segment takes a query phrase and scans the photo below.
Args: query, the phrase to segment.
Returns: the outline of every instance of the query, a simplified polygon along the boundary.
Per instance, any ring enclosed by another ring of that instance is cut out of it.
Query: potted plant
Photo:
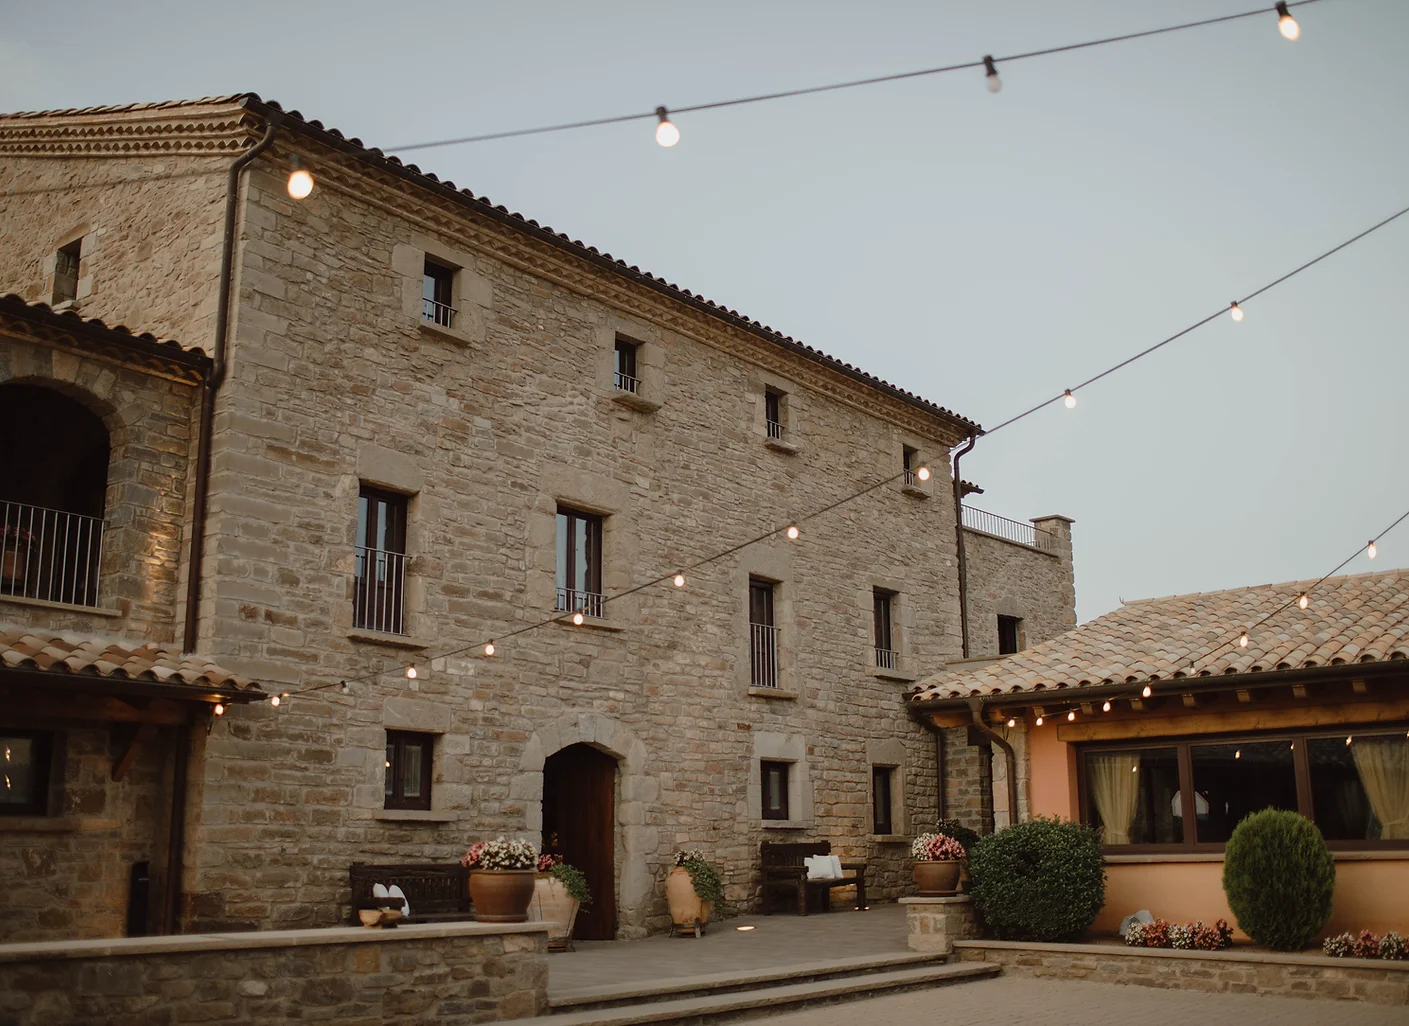
[[[525,922],[534,892],[538,851],[531,842],[500,837],[495,840],[473,844],[462,860],[462,865],[470,869],[469,890],[478,921],[501,923]]]
[[[539,856],[534,890],[530,908],[531,920],[551,923],[549,934],[549,950],[566,950],[571,940],[578,911],[591,902],[590,891],[585,877],[579,870],[563,861],[561,855],[545,853]]]
[[[938,833],[925,833],[918,836],[912,844],[911,853],[915,861],[913,874],[918,893],[922,896],[944,896],[956,894],[962,862],[966,854],[964,847],[952,837]]]
[[[0,531],[0,568],[0,579],[11,582],[23,582],[27,576],[28,560],[33,541],[32,533],[18,525],[8,524]]]
[[[695,937],[699,937],[709,922],[714,903],[723,899],[722,880],[716,868],[711,865],[700,850],[677,850],[674,854],[674,866],[666,879],[666,890],[674,932],[684,929],[693,931]]]

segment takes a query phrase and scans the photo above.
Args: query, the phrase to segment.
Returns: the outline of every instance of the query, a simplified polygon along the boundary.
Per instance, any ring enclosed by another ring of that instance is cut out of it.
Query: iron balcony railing
[[[0,595],[92,607],[99,605],[99,579],[102,551],[103,519],[3,500],[0,504]]]
[[[898,653],[892,649],[877,647],[875,650],[875,664],[878,669],[894,670],[898,669],[899,659]]]
[[[423,312],[422,316],[423,322],[446,327],[452,327],[456,310],[448,304],[441,303],[431,299],[423,298]]]
[[[603,619],[604,596],[599,593],[570,589],[558,588],[557,592],[556,611],[569,612],[580,612],[589,617]]]
[[[766,423],[767,437],[773,440],[782,440],[784,432],[784,428],[781,422],[767,419]]]
[[[991,535],[1045,552],[1055,552],[1058,548],[1058,540],[1055,535],[1037,528],[1032,524],[1019,522],[966,505],[962,505],[962,523],[964,527]]]
[[[751,683],[753,687],[779,688],[779,628],[771,625],[751,623]]]
[[[617,390],[629,392],[634,394],[638,393],[639,387],[639,379],[633,376],[619,372],[615,372],[615,386]]]
[[[393,634],[407,634],[405,619],[406,572],[408,557],[405,553],[360,546],[355,548],[354,605],[354,628]]]
[[[910,486],[918,486],[919,480],[915,471],[907,467],[904,469],[903,478],[904,484]]]

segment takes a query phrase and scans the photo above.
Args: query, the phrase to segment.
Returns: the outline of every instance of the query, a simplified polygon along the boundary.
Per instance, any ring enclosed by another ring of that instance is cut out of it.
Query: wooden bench
[[[761,857],[763,880],[763,911],[765,915],[772,915],[775,896],[781,896],[789,907],[795,907],[799,915],[807,916],[813,898],[823,911],[830,911],[830,895],[833,888],[854,886],[856,890],[856,909],[866,908],[865,883],[866,862],[842,862],[842,869],[853,874],[836,880],[808,880],[804,859],[813,856],[830,854],[830,841],[801,843],[762,842]]]
[[[378,901],[372,898],[373,886],[379,883],[389,887],[395,885],[401,887],[412,915],[401,922],[418,923],[472,920],[474,916],[468,890],[469,870],[457,863],[445,864],[400,864],[384,865],[353,863],[349,872],[351,888],[351,918],[354,925],[360,925],[358,910],[378,908]]]

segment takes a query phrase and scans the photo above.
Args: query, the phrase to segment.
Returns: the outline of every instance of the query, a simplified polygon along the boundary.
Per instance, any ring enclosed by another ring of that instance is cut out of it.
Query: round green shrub
[[[1074,822],[1053,818],[1036,818],[1007,828],[979,840],[969,853],[970,886],[978,915],[999,939],[1049,942],[1077,939],[1089,928],[1105,901],[1105,878],[1098,831]]]
[[[1279,951],[1297,951],[1310,946],[1330,918],[1335,879],[1335,863],[1315,823],[1294,812],[1266,808],[1241,820],[1225,846],[1223,885],[1230,907],[1241,929],[1258,943]]]

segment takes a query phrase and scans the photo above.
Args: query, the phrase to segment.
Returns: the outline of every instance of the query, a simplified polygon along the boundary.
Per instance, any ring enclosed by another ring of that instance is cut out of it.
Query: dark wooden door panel
[[[544,764],[544,850],[559,853],[566,862],[584,872],[592,895],[592,904],[579,912],[573,937],[584,940],[613,939],[616,927],[615,888],[615,800],[616,760],[585,744],[575,744],[554,754]]]

